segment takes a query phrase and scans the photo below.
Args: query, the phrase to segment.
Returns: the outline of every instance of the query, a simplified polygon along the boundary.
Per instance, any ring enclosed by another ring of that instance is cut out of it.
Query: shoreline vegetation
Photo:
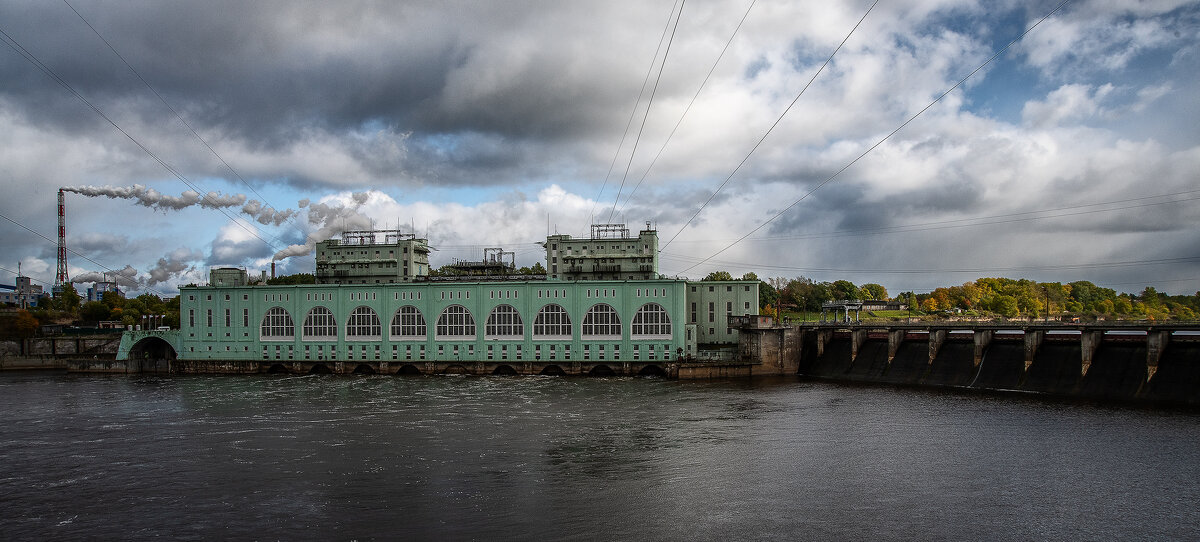
[[[821,322],[822,303],[838,300],[870,300],[891,302],[890,310],[862,310],[858,320],[867,322],[928,321],[1015,321],[1081,323],[1102,321],[1167,322],[1194,321],[1200,313],[1200,292],[1190,295],[1168,295],[1148,286],[1137,293],[1120,292],[1085,281],[1062,283],[1003,278],[982,278],[954,286],[940,287],[925,293],[906,291],[892,296],[883,285],[876,283],[855,284],[849,280],[817,281],[805,277],[760,279],[754,272],[736,278],[726,271],[715,271],[704,277],[704,281],[760,280],[759,313],[790,322]],[[37,308],[0,307],[0,339],[18,339],[37,335],[42,326],[98,327],[101,321],[123,326],[142,324],[154,316],[161,325],[177,329],[179,320],[179,297],[163,299],[148,293],[128,299],[111,292],[104,293],[102,300],[84,303],[70,284],[57,296]],[[267,284],[299,284],[312,282],[312,274],[272,278]],[[540,268],[520,269],[524,274],[535,274]],[[830,312],[826,319],[838,318]]]

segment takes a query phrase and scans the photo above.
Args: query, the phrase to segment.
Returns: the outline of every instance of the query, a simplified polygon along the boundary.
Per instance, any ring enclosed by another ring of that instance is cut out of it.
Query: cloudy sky
[[[148,290],[172,295],[180,284],[203,281],[210,266],[244,266],[254,273],[276,260],[281,273],[312,272],[311,243],[357,227],[414,229],[436,247],[433,264],[480,257],[483,246],[513,249],[521,266],[539,261],[546,232],[585,235],[591,222],[651,223],[660,234],[662,273],[698,278],[712,271],[884,284],[890,292],[925,291],[990,275],[1064,282],[1086,279],[1122,291],[1197,292],[1200,280],[1200,4],[1167,0],[1070,1],[972,77],[970,73],[1056,9],[1059,0],[894,0],[838,2],[733,1],[641,2],[254,2],[22,1],[0,2],[0,213],[0,283],[10,284],[19,260],[26,274],[49,285],[55,279],[56,190],[74,188],[66,197],[70,274],[84,280],[111,269]]]

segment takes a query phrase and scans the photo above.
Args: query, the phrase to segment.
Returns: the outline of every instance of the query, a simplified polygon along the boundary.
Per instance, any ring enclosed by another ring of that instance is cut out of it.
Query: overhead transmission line
[[[1186,202],[1200,200],[1200,196],[1100,209],[1083,210],[1075,212],[1032,216],[1040,214],[1081,209],[1197,193],[1200,189],[1158,195],[1032,211],[938,221],[914,224],[834,231],[821,233],[774,236],[749,239],[744,242],[815,239],[915,232],[934,230],[1032,221],[1100,213]],[[709,242],[711,241],[678,241],[682,244]]]
[[[926,106],[911,116],[896,128],[868,148],[836,172],[831,175],[799,198],[747,233],[715,253],[682,271],[684,273],[706,262],[710,259],[719,255],[744,240],[775,220],[794,207],[813,193],[832,181],[868,154],[881,145],[968,80],[1036,28],[1071,0],[1061,0],[1053,9],[991,56],[985,61],[938,96]]]
[[[604,181],[589,213],[587,219],[590,223],[594,217],[596,204],[602,196],[616,163],[638,109],[647,86],[660,50],[662,50],[663,43],[666,39],[668,30],[671,26],[671,21],[675,16],[675,10],[679,4],[677,0],[670,12],[655,52],[648,67],[644,80],[622,136],[614,155]]]
[[[682,14],[683,9],[686,4],[686,0],[681,0],[679,10],[662,58],[657,75],[648,100],[646,109],[630,153],[622,179],[612,207],[606,222],[611,223],[614,214],[634,159],[642,135],[648,119],[665,66]]]
[[[913,274],[936,273],[988,273],[1004,271],[1099,269],[1184,263],[1200,261],[1200,256],[1109,262],[1096,262],[1092,263],[1018,266],[986,268],[928,269],[866,269],[792,266],[761,264],[751,264],[742,262],[710,260],[714,263],[729,266],[751,266],[778,270],[818,272],[833,272],[855,274]],[[662,258],[689,261],[710,261],[676,255],[663,255]]]
[[[875,0],[863,15],[816,72],[812,76],[793,100],[735,168],[709,197],[666,243],[662,246],[663,250],[672,243],[686,228],[707,206],[728,183],[778,125],[820,74],[831,62],[834,57],[854,33],[877,4],[879,0]]]
[[[630,201],[659,159],[704,88],[744,23],[754,5],[757,0],[751,0],[750,4],[730,36],[721,52],[716,59],[695,93],[656,154],[631,191],[627,196],[625,201],[616,212],[620,213]]]
[[[239,180],[270,209],[277,211],[278,209],[272,205],[231,165],[186,121],[179,111],[172,106],[115,48],[68,0],[62,0],[96,35],[129,69],[175,116],[188,131]],[[294,222],[294,218],[290,215],[286,220]],[[284,242],[275,235],[275,241]]]
[[[1,213],[0,218],[7,220],[52,244],[57,245],[57,241],[53,240],[39,232],[30,228],[19,222]],[[66,250],[72,254],[92,263],[102,269],[113,274],[119,274],[117,271],[86,256],[66,246]],[[143,288],[162,297],[167,295],[148,286]]]
[[[244,225],[242,221],[231,215],[199,187],[163,160],[131,134],[116,123],[97,106],[86,99],[69,84],[50,68],[2,29],[0,29],[0,35],[8,46],[69,92],[86,106],[111,125],[175,177],[194,190],[204,199],[209,200],[211,205],[252,236],[260,240],[273,250],[278,250],[275,246]]]

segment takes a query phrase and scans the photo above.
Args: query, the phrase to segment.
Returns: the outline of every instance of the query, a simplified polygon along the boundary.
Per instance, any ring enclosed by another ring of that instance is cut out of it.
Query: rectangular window
[[[226,308],[224,316],[225,316],[225,327],[231,327],[231,309]]]
[[[710,323],[715,321],[715,302],[709,302],[708,310],[708,314],[709,318],[708,319]]]
[[[195,327],[194,316],[194,309],[189,309],[188,312],[188,323],[189,327],[193,328]]]
[[[207,309],[207,321],[206,325],[209,327],[213,327],[213,316],[212,311],[211,309]]]

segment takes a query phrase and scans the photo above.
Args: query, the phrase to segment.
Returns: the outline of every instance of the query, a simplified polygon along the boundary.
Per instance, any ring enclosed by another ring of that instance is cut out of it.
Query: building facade
[[[43,291],[43,287],[40,285],[33,284],[31,278],[26,276],[18,275],[15,278],[15,285],[0,285],[0,303],[15,305],[19,307],[36,307],[43,298],[47,298],[48,294]]]
[[[679,280],[559,282],[547,281],[214,287],[210,286],[182,287],[180,359],[222,360],[415,362],[422,361],[667,361],[695,354],[699,338],[695,327],[686,322],[687,282]]]
[[[551,280],[583,281],[588,280],[646,280],[658,278],[658,243],[657,232],[649,227],[639,232],[638,237],[632,237],[624,224],[593,224],[590,238],[574,238],[564,234],[548,236],[545,243],[547,278]]]
[[[346,231],[339,239],[333,239],[316,243],[316,276],[317,284],[385,284],[409,282],[429,275],[429,248],[428,240],[397,230]]]
[[[181,287],[178,358],[182,360],[286,363],[290,362],[421,363],[654,363],[693,358],[701,347],[737,343],[737,330],[728,326],[728,315],[753,315],[758,313],[758,281],[695,282],[657,277],[657,233],[647,228],[634,238],[624,234],[580,239],[551,235],[546,241],[548,276],[432,280],[428,275],[427,242],[411,237],[380,240],[369,231],[317,245],[318,285],[247,285],[245,272],[237,269],[213,269],[209,286]],[[582,262],[603,268],[575,272],[564,266],[584,266]]]

